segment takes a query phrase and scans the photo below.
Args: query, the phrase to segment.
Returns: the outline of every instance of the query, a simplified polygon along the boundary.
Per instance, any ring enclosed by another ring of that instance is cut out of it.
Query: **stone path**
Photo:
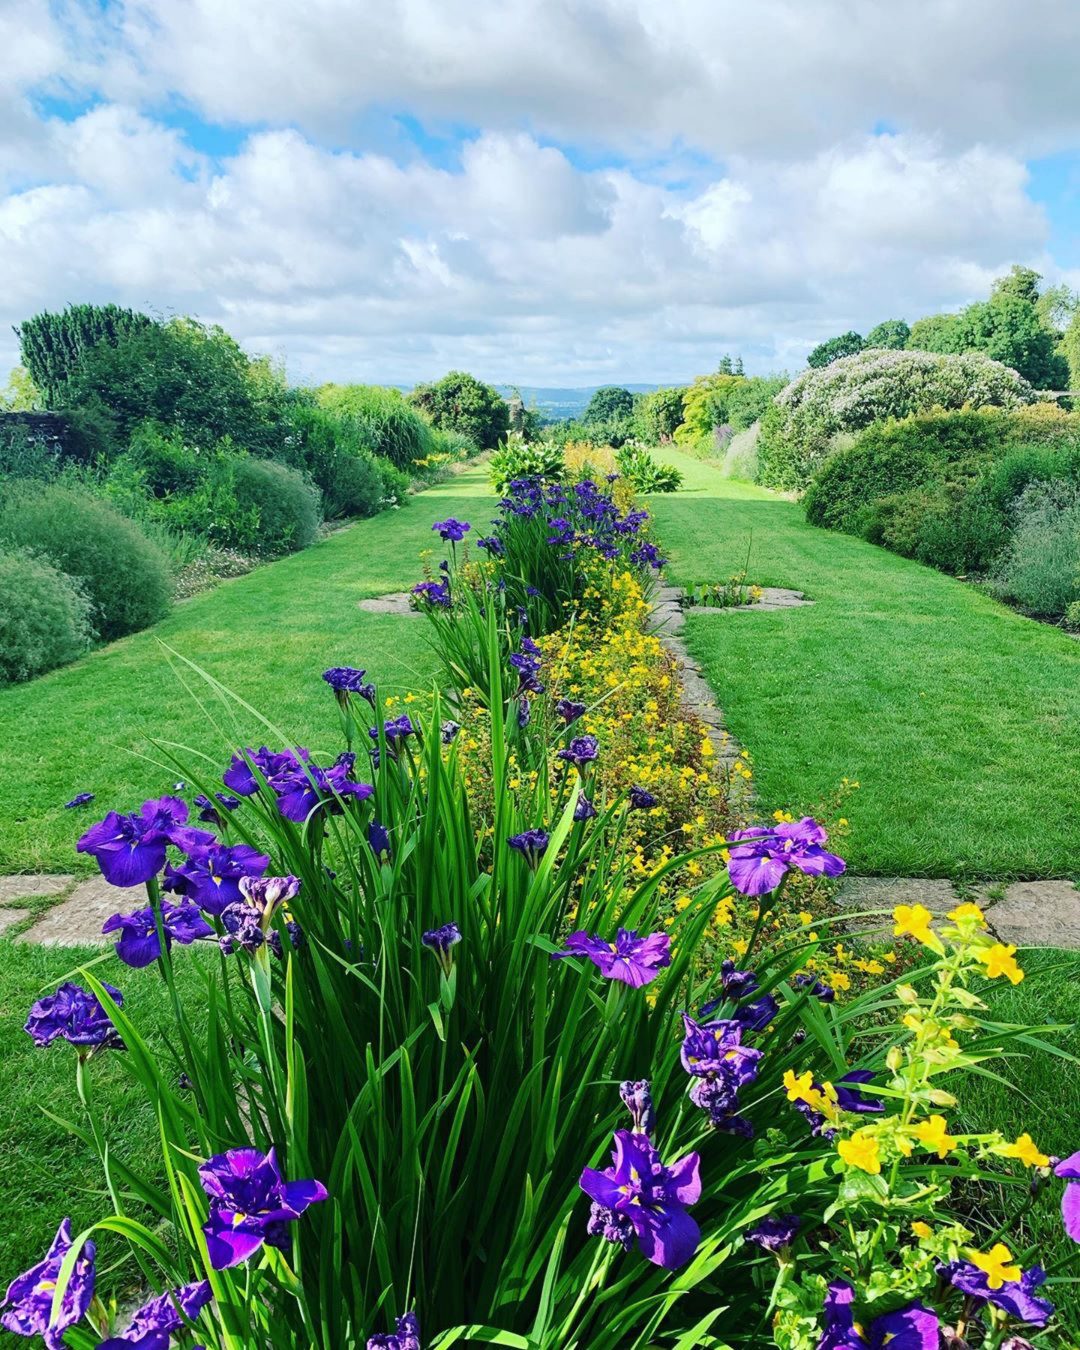
[[[420,617],[420,612],[412,607],[410,603],[411,598],[409,592],[396,592],[377,597],[366,598],[358,602],[358,608],[365,612],[394,615],[409,617]]]

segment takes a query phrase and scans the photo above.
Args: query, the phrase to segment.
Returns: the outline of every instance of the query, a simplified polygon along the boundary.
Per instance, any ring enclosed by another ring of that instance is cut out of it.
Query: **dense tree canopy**
[[[451,371],[437,382],[418,385],[409,396],[409,402],[422,411],[437,429],[461,432],[483,449],[493,449],[507,432],[509,425],[509,407],[492,386],[483,383],[467,372]]]
[[[592,396],[582,416],[582,420],[589,423],[618,421],[629,418],[633,412],[633,396],[629,390],[615,386],[607,386],[596,390]]]
[[[904,319],[892,319],[883,321],[870,330],[865,339],[865,347],[903,350],[907,344],[911,329]]]
[[[865,344],[861,335],[852,330],[823,342],[812,350],[807,359],[808,365],[812,368],[824,368],[834,361],[861,352]]]
[[[60,314],[44,312],[25,321],[15,330],[19,339],[23,363],[48,406],[54,408],[67,406],[67,385],[79,368],[87,352],[99,344],[115,345],[124,337],[155,326],[155,321],[148,315],[112,304],[105,305],[79,304],[69,306]]]

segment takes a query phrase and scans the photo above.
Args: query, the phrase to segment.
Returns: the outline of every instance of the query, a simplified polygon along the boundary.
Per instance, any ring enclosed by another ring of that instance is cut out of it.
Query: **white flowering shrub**
[[[1034,401],[1034,389],[1012,369],[979,353],[958,355],[902,350],[871,349],[804,373],[779,393],[763,418],[759,448],[761,481],[769,486],[790,490],[804,488],[816,468],[830,451],[830,439],[840,433],[856,431],[882,419],[903,417],[935,408],[950,409],[991,406],[1014,408]]]

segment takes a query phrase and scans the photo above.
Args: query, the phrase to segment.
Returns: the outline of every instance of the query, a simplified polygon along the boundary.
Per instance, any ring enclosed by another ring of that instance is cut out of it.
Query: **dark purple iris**
[[[668,1167],[645,1135],[619,1129],[614,1135],[613,1166],[602,1170],[584,1168],[579,1184],[593,1202],[587,1231],[628,1248],[636,1241],[644,1257],[665,1269],[676,1269],[691,1259],[701,1238],[699,1227],[686,1210],[701,1197],[700,1156],[692,1152]]]
[[[554,705],[555,710],[559,717],[568,725],[583,716],[586,710],[586,705],[566,698],[560,698]]]
[[[636,988],[644,986],[655,979],[660,969],[670,965],[671,959],[669,935],[658,932],[641,938],[636,931],[620,928],[613,943],[582,931],[572,933],[565,939],[565,950],[551,954],[554,959],[573,956],[588,958],[599,970],[605,978],[622,982]]]
[[[96,794],[92,792],[83,792],[76,795],[70,800],[64,804],[64,809],[71,809],[81,807],[90,803],[95,799]]]
[[[938,1266],[938,1273],[966,1295],[981,1302],[987,1302],[1003,1310],[1018,1321],[1040,1327],[1045,1325],[1054,1311],[1054,1305],[1046,1299],[1038,1297],[1036,1292],[1046,1280],[1046,1272],[1038,1265],[1021,1272],[1020,1280],[1006,1281],[995,1289],[991,1289],[986,1273],[971,1262],[960,1260]]]
[[[774,1254],[779,1254],[789,1247],[801,1225],[800,1217],[793,1214],[778,1216],[768,1216],[744,1233],[744,1240]]]
[[[296,1219],[312,1204],[328,1198],[326,1188],[318,1180],[284,1181],[272,1147],[267,1155],[254,1148],[240,1148],[216,1155],[201,1164],[198,1170],[203,1189],[210,1198],[209,1219],[203,1227],[212,1267],[220,1271],[248,1259],[265,1244],[286,1250],[289,1240],[286,1224]]]
[[[392,1334],[377,1334],[367,1339],[366,1350],[421,1350],[419,1323],[415,1311],[396,1318],[396,1331]]]
[[[390,744],[416,734],[416,729],[408,714],[403,714],[396,718],[386,720],[383,725],[383,730],[385,738]],[[370,727],[369,736],[374,740],[378,741],[378,727]]]
[[[583,822],[595,818],[598,814],[597,809],[591,800],[583,793],[579,792],[573,816],[574,821]]]
[[[471,529],[471,524],[451,517],[443,521],[432,524],[432,530],[438,532],[442,541],[454,543],[461,542]]]
[[[811,996],[816,998],[823,1003],[831,1003],[835,1001],[835,989],[808,974],[800,974],[794,978],[794,986],[805,991]]]
[[[507,842],[509,847],[521,853],[533,869],[537,867],[549,844],[549,834],[541,828],[534,828],[508,838]]]
[[[367,828],[367,838],[370,848],[377,858],[389,858],[391,847],[389,830],[376,819],[372,819]]]
[[[1080,1151],[1077,1151],[1056,1165],[1054,1171],[1055,1176],[1065,1179],[1071,1184],[1066,1185],[1063,1195],[1061,1207],[1065,1231],[1074,1242],[1080,1243]]]
[[[457,925],[452,922],[435,929],[426,931],[422,934],[421,943],[435,953],[444,972],[449,975],[453,965],[452,949],[462,940],[462,935]]]
[[[726,958],[721,964],[721,997],[711,1001],[701,1008],[700,1014],[701,1018],[707,1018],[724,1002],[730,1000],[738,1001],[756,992],[759,987],[759,981],[755,973],[736,969],[734,961]]]
[[[285,773],[299,771],[310,758],[310,753],[307,749],[299,747],[294,751],[273,752],[263,745],[259,750],[247,749],[234,753],[229,767],[222,776],[225,786],[240,796],[249,796],[254,794],[263,786],[263,782]]]
[[[758,999],[737,1008],[731,1017],[748,1032],[759,1032],[765,1029],[779,1013],[779,1004],[771,994],[765,994]]]
[[[517,716],[517,723],[520,729],[526,728],[531,723],[531,709],[529,701],[526,697],[521,697],[518,703]]]
[[[757,827],[753,829],[733,831],[731,839],[744,841],[731,849],[728,868],[732,885],[745,895],[761,895],[775,890],[792,866],[809,875],[839,876],[845,869],[844,861],[820,847],[828,838],[826,831],[811,818],[807,817],[795,823],[782,822],[768,829]]]
[[[837,1104],[842,1110],[859,1114],[880,1114],[885,1110],[883,1101],[863,1095],[863,1087],[873,1082],[874,1074],[872,1070],[854,1070],[847,1073],[838,1079],[834,1085],[837,1098]]]
[[[371,785],[354,781],[352,777],[354,756],[346,754],[327,770],[311,764],[300,769],[277,775],[270,782],[277,797],[278,809],[285,818],[297,822],[304,822],[318,807],[325,806],[332,811],[341,811],[343,802],[350,799],[362,801],[372,796],[375,790]]]
[[[150,1300],[134,1313],[128,1326],[124,1332],[101,1343],[96,1350],[169,1350],[171,1335],[181,1331],[186,1322],[194,1321],[211,1298],[211,1289],[208,1281],[198,1281],[180,1287]]]
[[[756,1080],[762,1052],[741,1043],[745,1027],[734,1019],[700,1023],[684,1012],[683,1017],[685,1035],[680,1051],[683,1068],[695,1080],[689,1091],[690,1101],[707,1114],[714,1128],[752,1138],[753,1128],[749,1121],[738,1114],[740,1089]]]
[[[665,566],[666,562],[655,545],[648,541],[643,541],[630,554],[630,561],[640,566],[648,566],[658,571]]]
[[[519,651],[510,655],[509,660],[510,664],[518,673],[519,681],[517,696],[520,697],[527,692],[542,693],[545,688],[539,677],[542,664],[540,648],[527,636],[521,639]]]
[[[657,805],[658,799],[651,793],[639,786],[635,785],[631,787],[629,794],[629,805],[632,810],[649,810]]]
[[[498,536],[492,535],[493,536],[479,537],[476,541],[477,547],[488,552],[493,557],[502,557],[505,553],[505,546],[502,540]]]
[[[419,583],[412,587],[411,593],[425,603],[440,608],[449,609],[452,603],[452,599],[449,582],[444,579],[438,581],[430,580]]]
[[[240,804],[239,798],[220,792],[215,792],[213,801],[204,794],[197,795],[194,800],[196,806],[200,807],[199,820],[221,827],[226,817],[221,812],[229,813],[237,809]]]
[[[116,954],[129,966],[140,968],[151,964],[162,955],[154,908],[147,907],[127,915],[115,914],[106,920],[102,928],[104,934],[118,932],[119,937],[115,944]],[[170,950],[174,940],[183,945],[188,945],[200,938],[212,936],[213,930],[203,917],[198,906],[186,898],[177,903],[161,900],[161,916],[166,952]]]
[[[334,692],[338,702],[343,708],[348,707],[352,694],[363,698],[374,706],[375,688],[373,684],[365,682],[366,670],[348,667],[336,667],[325,670],[322,677]]]
[[[123,1049],[123,1045],[108,1012],[94,995],[74,983],[63,983],[54,993],[35,1002],[29,1010],[25,1030],[40,1047],[59,1037],[77,1046]],[[123,1007],[123,995],[111,985],[102,983],[116,1007]]]
[[[631,1114],[633,1122],[632,1133],[641,1134],[651,1137],[655,1128],[655,1111],[651,1094],[651,1083],[647,1080],[626,1080],[621,1083],[619,1091],[621,1099]]]
[[[0,1306],[0,1325],[14,1334],[25,1337],[41,1335],[48,1350],[65,1350],[64,1333],[85,1315],[93,1298],[95,1279],[95,1244],[90,1240],[84,1244],[77,1258],[55,1319],[52,1315],[52,1307],[63,1261],[72,1248],[71,1220],[66,1217],[61,1223],[44,1259],[12,1281]]]
[[[816,1350],[882,1350],[886,1345],[892,1350],[938,1350],[940,1327],[938,1315],[918,1302],[882,1315],[868,1324],[855,1322],[853,1307],[855,1295],[853,1287],[845,1282],[834,1282],[829,1285],[823,1311],[823,1331]]]
[[[451,745],[461,731],[461,725],[453,720],[447,720],[442,723],[440,733],[442,744]]]
[[[139,812],[128,815],[111,812],[85,832],[78,842],[76,850],[94,856],[106,881],[118,887],[130,887],[151,881],[165,866],[167,845],[173,843],[183,848],[194,842],[213,840],[207,832],[185,828],[188,815],[187,804],[174,796],[145,801]]]
[[[298,894],[301,884],[295,876],[245,877],[240,882],[240,900],[225,907],[220,917],[228,935],[220,939],[221,949],[229,955],[239,947],[252,953],[266,943],[277,957],[282,957],[282,946],[279,933],[270,926],[278,910],[287,904]],[[301,933],[297,924],[290,922],[286,926],[294,948],[301,945]]]
[[[165,881],[166,889],[182,895],[213,915],[220,915],[226,906],[241,899],[240,883],[243,878],[263,875],[269,865],[270,858],[245,844],[228,846],[216,842],[191,849],[187,860],[167,869]]]
[[[559,751],[557,757],[573,764],[582,772],[586,765],[596,760],[599,753],[598,739],[593,735],[582,735],[572,739],[567,747]]]

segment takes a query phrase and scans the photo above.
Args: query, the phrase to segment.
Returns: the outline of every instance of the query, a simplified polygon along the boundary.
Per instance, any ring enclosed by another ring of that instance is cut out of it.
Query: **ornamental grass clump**
[[[360,667],[326,671],[327,728],[337,719],[345,748],[303,748],[265,721],[266,746],[238,745],[229,763],[159,744],[197,794],[198,825],[184,799],[168,796],[90,823],[79,844],[117,888],[116,949],[31,1008],[26,1028],[46,1054],[69,1054],[86,1118],[69,1128],[97,1151],[105,1177],[101,1219],[78,1234],[64,1220],[40,1264],[14,1278],[0,1309],[7,1330],[73,1350],[193,1350],[447,1350],[454,1344],[497,1344],[524,1350],[629,1350],[776,1345],[786,1350],[843,1350],[1075,1344],[1053,1308],[1062,1271],[1040,1269],[1036,1252],[1009,1249],[1011,1208],[985,1219],[960,1201],[987,1182],[1021,1206],[1062,1204],[1067,1233],[1080,1234],[1080,1165],[1043,1154],[1031,1134],[963,1133],[954,1095],[966,1074],[1015,1047],[1043,1049],[1042,1033],[989,1021],[979,994],[986,981],[1023,979],[1018,952],[993,940],[976,906],[963,904],[940,926],[918,906],[896,911],[896,936],[922,954],[903,975],[841,1004],[812,972],[819,940],[772,942],[770,920],[796,879],[844,869],[824,830],[810,818],[726,833],[637,869],[632,827],[658,809],[651,785],[605,785],[605,744],[572,694],[555,689],[540,642],[509,623],[495,575],[460,612],[451,568],[452,613],[480,627],[485,697],[391,716]],[[116,1056],[152,1104],[162,1141],[160,1172],[143,1176],[115,1148],[122,1129],[98,1097],[100,1057]],[[122,993],[125,965],[157,964],[176,1019],[167,1038],[148,1040],[142,1010]],[[755,913],[740,963],[709,961],[709,926],[720,905]],[[138,1313],[120,1314],[95,1277],[99,1273],[144,1287]],[[476,739],[470,770],[491,780],[488,814],[478,819],[465,778],[467,743]],[[685,901],[665,924],[663,886],[673,875],[688,877]],[[464,552],[464,522],[442,522],[447,544]],[[203,676],[223,705],[251,711]],[[200,979],[176,980],[179,962],[196,965]]]

